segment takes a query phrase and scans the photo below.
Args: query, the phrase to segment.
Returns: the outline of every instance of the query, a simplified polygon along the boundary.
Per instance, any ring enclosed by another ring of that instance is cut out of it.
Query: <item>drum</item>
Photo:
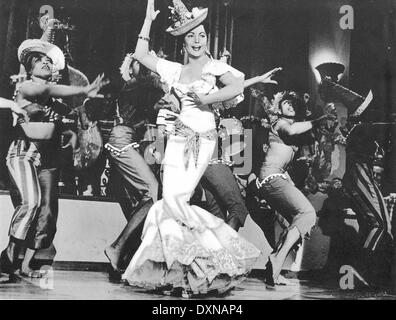
[[[226,158],[234,156],[241,153],[244,149],[246,145],[244,141],[244,129],[241,121],[235,118],[225,118],[220,120],[219,127],[219,135],[221,139],[221,147],[222,153]]]

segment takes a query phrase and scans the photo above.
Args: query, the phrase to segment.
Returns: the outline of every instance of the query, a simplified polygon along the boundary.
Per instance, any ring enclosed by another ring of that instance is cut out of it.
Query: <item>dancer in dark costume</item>
[[[158,75],[144,67],[128,53],[121,68],[121,73],[125,82],[117,104],[117,125],[111,130],[109,141],[106,146],[112,168],[121,178],[121,185],[118,189],[125,190],[125,194],[132,189],[137,191],[139,203],[135,206],[125,204],[125,196],[118,190],[115,195],[124,208],[129,207],[133,210],[124,213],[128,223],[114,242],[105,249],[105,254],[111,263],[113,269],[110,275],[112,281],[120,280],[121,273],[125,268],[139,245],[142,228],[148,212],[151,207],[158,199],[158,181],[150,167],[142,156],[133,146],[143,138],[138,136],[138,129],[143,126],[154,117],[154,104],[163,94],[163,89]]]
[[[357,260],[361,263],[358,267],[359,271],[369,285],[374,286],[388,286],[392,263],[391,259],[394,248],[394,242],[391,225],[391,219],[384,198],[373,173],[373,169],[377,142],[381,145],[384,139],[386,130],[393,123],[379,122],[363,122],[363,113],[371,104],[373,97],[371,90],[366,98],[335,82],[329,77],[324,77],[321,82],[320,91],[322,99],[331,99],[342,102],[348,108],[348,121],[343,131],[346,142],[346,165],[343,180],[343,184],[359,223],[359,233],[362,249]]]
[[[373,173],[373,165],[374,155],[377,146],[375,142],[381,140],[381,131],[383,134],[384,124],[355,123],[347,135],[346,144],[346,168],[343,180],[343,185],[352,203],[353,209],[357,216],[359,225],[359,233],[362,250],[359,260],[362,268],[362,275],[369,284],[373,286],[388,286],[392,263],[391,258],[394,245],[391,225],[391,221],[386,203]]]

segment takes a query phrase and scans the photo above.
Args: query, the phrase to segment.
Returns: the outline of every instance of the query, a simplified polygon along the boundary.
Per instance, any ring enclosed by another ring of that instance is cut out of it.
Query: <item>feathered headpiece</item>
[[[171,20],[173,21],[173,25],[169,27],[166,31],[175,36],[178,36],[184,34],[193,29],[202,23],[206,19],[208,12],[208,8],[201,9],[194,7],[190,13],[181,0],[173,0],[173,7],[170,7],[171,11]]]

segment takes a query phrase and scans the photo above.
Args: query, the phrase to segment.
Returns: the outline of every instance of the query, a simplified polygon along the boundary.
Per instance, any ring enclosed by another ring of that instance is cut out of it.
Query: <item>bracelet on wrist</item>
[[[138,39],[139,39],[149,42],[150,40],[150,38],[148,37],[143,36],[139,35],[138,34]]]

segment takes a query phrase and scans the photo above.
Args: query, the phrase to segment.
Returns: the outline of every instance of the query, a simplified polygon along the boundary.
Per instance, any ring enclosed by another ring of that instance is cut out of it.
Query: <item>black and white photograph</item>
[[[148,317],[253,319],[250,302],[268,300],[396,300],[396,219],[393,215],[396,198],[396,99],[396,0],[0,0],[0,300],[110,300],[149,301],[140,308]]]

